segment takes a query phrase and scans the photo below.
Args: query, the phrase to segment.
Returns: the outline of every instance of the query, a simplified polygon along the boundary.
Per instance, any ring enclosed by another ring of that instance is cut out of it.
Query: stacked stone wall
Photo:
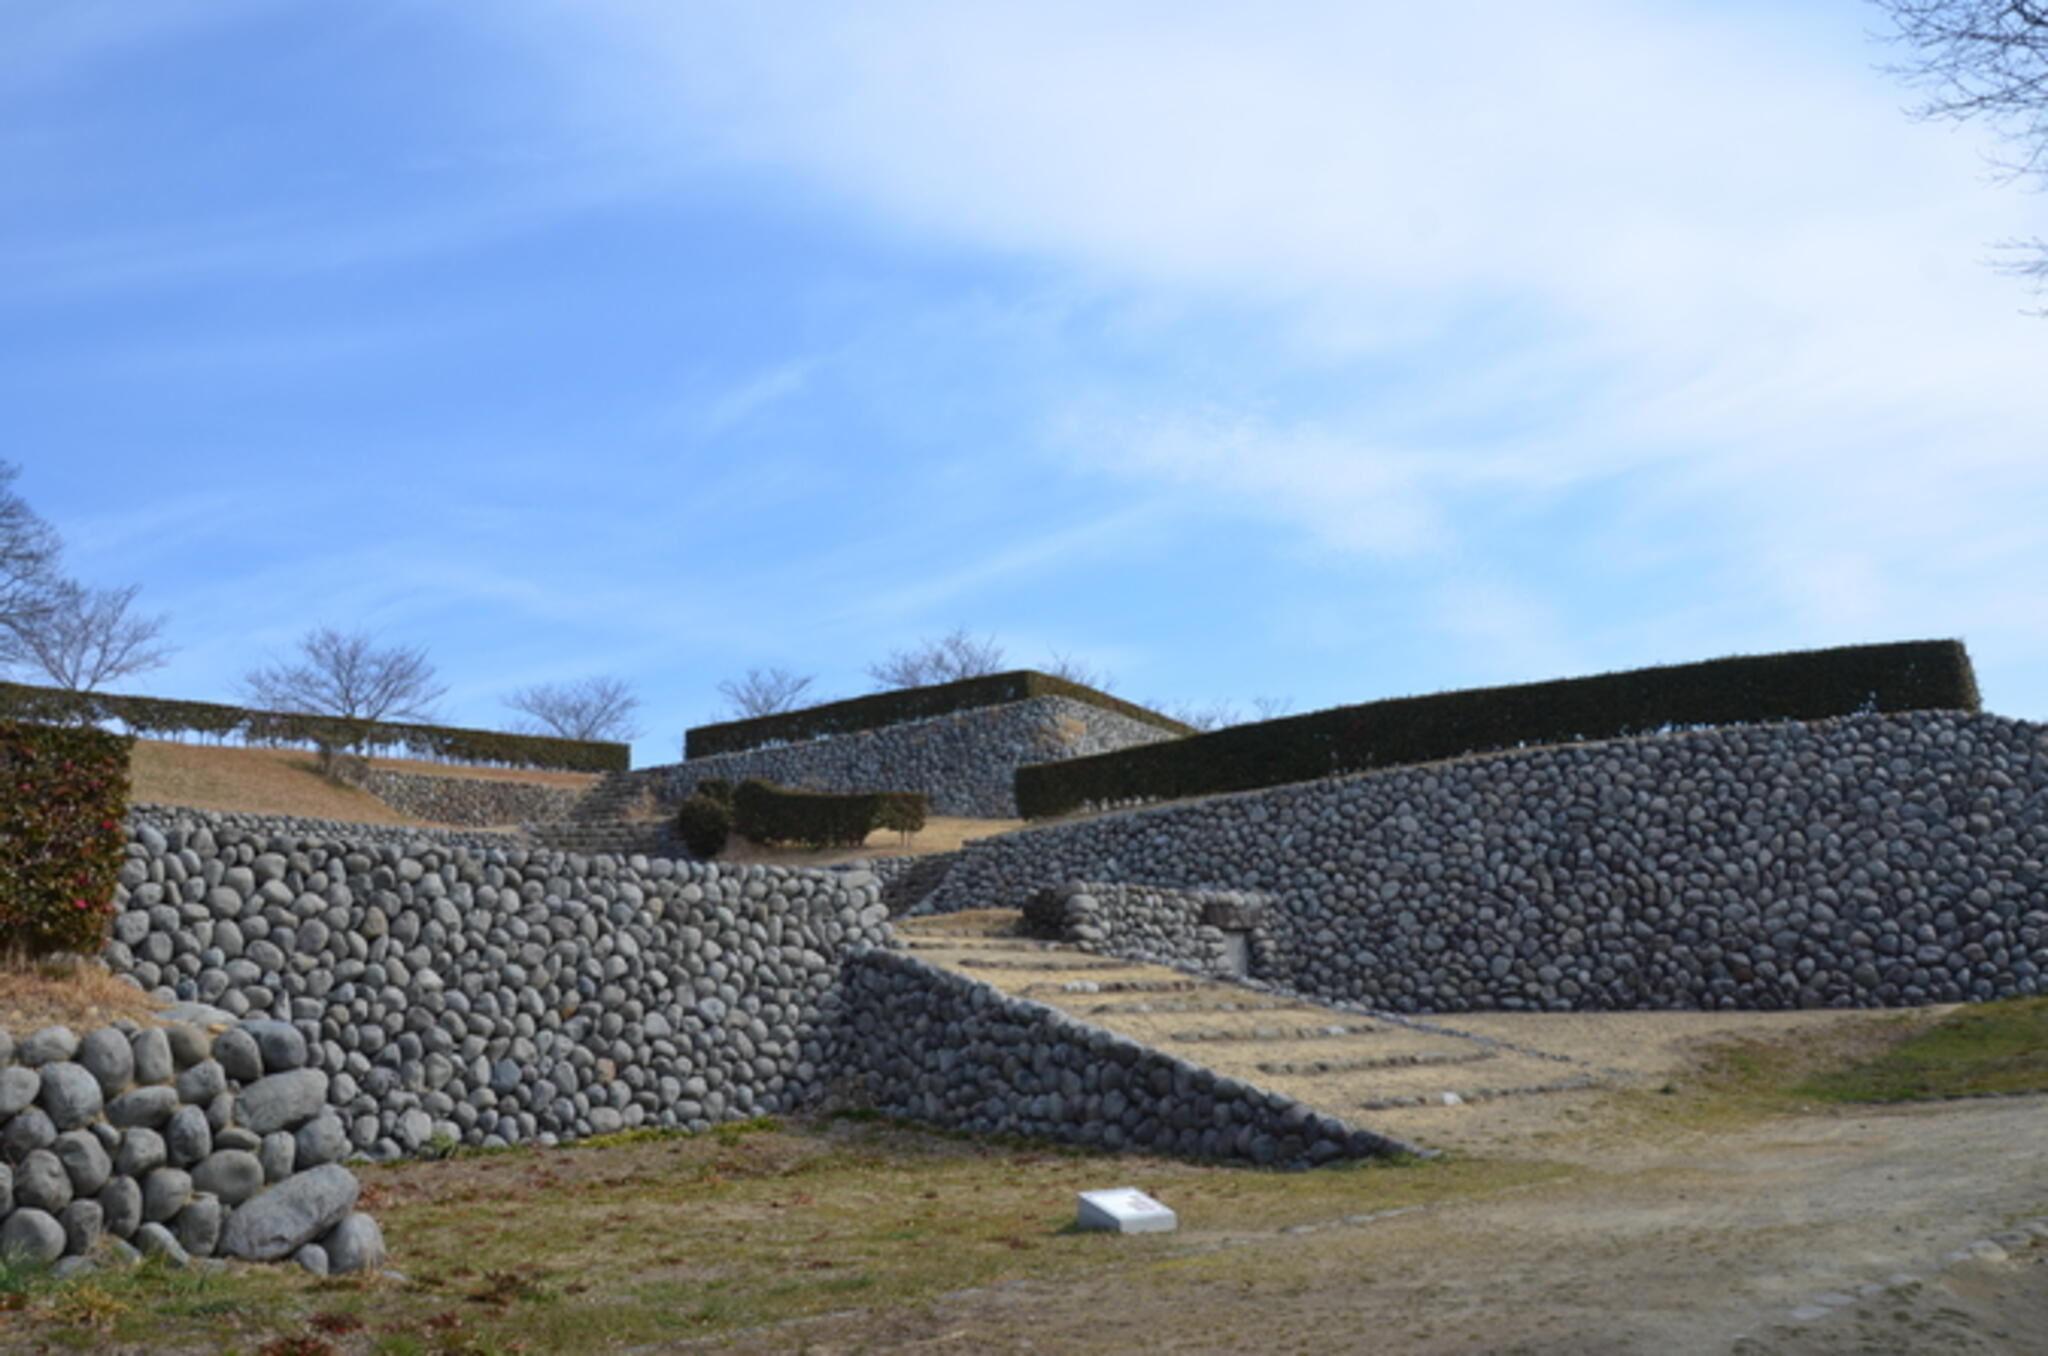
[[[1293,1166],[1413,1150],[1410,1145],[1341,1123],[1287,1097],[1215,1073],[1046,1007],[895,952],[867,952],[848,965],[849,1039],[841,1065],[842,1093],[893,1115],[962,1131],[1047,1138],[1111,1150],[1129,1150]]]
[[[1017,815],[1012,776],[1018,765],[1090,755],[1175,737],[1171,732],[1099,707],[1061,697],[1041,697],[853,734],[691,760],[663,768],[638,770],[634,776],[655,775],[663,802],[678,803],[705,777],[735,781],[757,776],[788,786],[827,791],[909,790],[926,792],[933,814],[1005,819]]]
[[[398,812],[434,823],[465,826],[510,825],[566,819],[586,794],[583,789],[509,780],[410,773],[372,767],[351,773],[348,780]]]
[[[385,1256],[380,1230],[372,1218],[354,1211],[359,1183],[340,1161],[351,1148],[343,1123],[328,1102],[329,1076],[312,1065],[304,1034],[288,1022],[255,1021],[211,1032],[190,1024],[140,1028],[124,1021],[79,1035],[58,1025],[16,1038],[0,1031],[0,1252],[72,1269],[103,1250],[162,1258],[175,1265],[216,1254],[251,1260],[295,1259],[321,1274],[375,1267]]]
[[[1037,890],[1023,905],[1023,924],[1032,935],[1068,942],[1086,951],[1141,959],[1220,976],[1240,973],[1225,933],[1242,933],[1249,974],[1269,974],[1275,963],[1275,947],[1266,919],[1271,897],[1251,891],[1193,889],[1108,882],[1070,882]]]
[[[565,1140],[643,1125],[704,1129],[716,1122],[858,1098],[904,1117],[1092,1143],[1297,1164],[1382,1150],[1386,1142],[961,977],[893,960],[880,879],[862,868],[815,871],[565,854],[505,844],[380,833],[359,839],[281,821],[157,810],[133,816],[107,963],[165,1000],[208,1004],[302,1042],[304,1081],[320,1080],[318,1109],[350,1155],[391,1158],[438,1141],[487,1145]],[[924,1114],[937,1078],[973,1089],[971,1117],[951,1093]]]
[[[1022,905],[1038,888],[1076,880],[1261,891],[1272,896],[1268,978],[1302,992],[1397,1010],[1723,1008],[1921,1004],[2043,992],[2048,976],[2048,727],[1989,715],[1925,712],[1704,730],[1513,753],[1277,788],[1036,828],[966,844],[923,911]]]
[[[346,1126],[352,1150],[383,1158],[416,1150],[436,1136],[473,1144],[553,1141],[645,1124],[694,1127],[803,1105],[821,1088],[836,1041],[843,955],[887,940],[886,916],[872,876],[559,853],[452,836],[348,835],[190,812],[134,816],[106,962],[162,996],[290,1022],[307,1040],[309,1066],[328,1076],[328,1101]]]

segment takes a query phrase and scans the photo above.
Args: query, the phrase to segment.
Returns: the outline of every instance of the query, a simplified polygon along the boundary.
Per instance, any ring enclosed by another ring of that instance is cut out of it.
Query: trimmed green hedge
[[[1667,729],[1935,708],[1977,710],[1980,699],[1967,652],[1958,641],[1923,641],[1733,658],[1516,686],[1468,690],[1339,707],[1081,758],[1020,766],[1013,779],[1020,811],[1027,819],[1060,815],[1087,805],[1150,801],[1237,791],[1515,747],[1612,738]]]
[[[59,724],[92,725],[115,719],[142,736],[172,736],[189,733],[224,737],[235,733],[250,744],[354,748],[456,762],[593,772],[622,771],[630,767],[630,747],[623,744],[396,722],[376,722],[321,715],[259,711],[231,705],[74,691],[0,682],[0,717]]]
[[[741,780],[733,793],[733,826],[740,834],[759,844],[791,843],[806,847],[859,846],[876,827],[891,827],[907,833],[923,826],[928,798],[921,792],[888,791],[841,794],[786,789],[759,778]]]
[[[924,687],[894,690],[782,713],[697,727],[686,731],[685,758],[695,759],[782,743],[791,743],[881,728],[963,711],[1055,695],[1083,702],[1177,734],[1191,733],[1193,727],[1085,686],[1031,670],[1019,670]]]
[[[103,948],[117,877],[125,856],[129,757],[133,738],[86,727],[61,727],[25,721],[0,720],[0,947],[37,956],[61,950],[94,956]]]

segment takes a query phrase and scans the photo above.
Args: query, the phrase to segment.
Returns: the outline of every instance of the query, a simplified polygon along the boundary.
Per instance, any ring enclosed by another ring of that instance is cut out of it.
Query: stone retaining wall
[[[896,1116],[968,1132],[1040,1137],[1097,1147],[1296,1166],[1414,1150],[1404,1143],[1345,1125],[1287,1097],[1222,1076],[1052,1009],[898,953],[868,951],[847,966],[850,1039],[841,1062],[842,1094]]]
[[[211,1033],[191,1024],[141,1028],[124,1021],[79,1035],[53,1026],[19,1038],[0,1034],[0,1252],[77,1270],[94,1251],[163,1257],[173,1264],[216,1254],[251,1260],[295,1259],[321,1275],[381,1265],[385,1249],[375,1220],[354,1211],[359,1183],[340,1161],[351,1148],[344,1124],[328,1103],[329,1076],[313,1066],[303,1033],[287,1022],[257,1021]]]
[[[703,1129],[718,1121],[796,1109],[852,1093],[894,1113],[948,1127],[973,1120],[1007,1132],[1267,1162],[1307,1162],[1384,1150],[1388,1143],[963,978],[894,963],[879,879],[861,868],[818,871],[569,855],[495,842],[480,846],[391,835],[367,839],[197,812],[151,811],[133,816],[107,963],[167,1000],[199,1001],[262,1020],[303,1045],[303,1066],[348,1153],[383,1159],[416,1151],[434,1139],[484,1145],[569,1139],[647,1124]],[[921,1113],[943,1076],[961,1087]]]
[[[1023,921],[1031,935],[1072,943],[1084,950],[1151,961],[1220,976],[1272,973],[1276,963],[1275,944],[1267,919],[1272,897],[1251,891],[1193,889],[1108,882],[1070,882],[1039,889],[1023,905]],[[1237,934],[1241,955],[1232,945],[1230,934]]]
[[[1041,697],[842,736],[715,756],[634,773],[657,779],[661,800],[672,805],[687,796],[701,779],[762,777],[787,786],[829,791],[906,790],[926,792],[935,814],[988,818],[1016,817],[1013,774],[1019,764],[1084,756],[1175,737],[1172,733],[1102,708],[1063,697]]]
[[[1266,978],[1303,992],[1396,1010],[1712,1008],[1885,1005],[1974,1000],[2048,990],[2048,727],[1995,716],[1926,712],[1695,731],[1520,752],[1295,785],[1054,825],[967,843],[922,911],[1021,905],[1039,888],[1075,880],[1258,890],[1273,896]]]
[[[583,789],[517,781],[401,772],[371,767],[347,774],[347,780],[401,813],[440,824],[475,826],[516,824],[567,819],[586,793]]]
[[[307,1038],[309,1066],[329,1076],[328,1100],[346,1125],[352,1150],[383,1158],[416,1150],[435,1136],[481,1145],[576,1137],[644,1124],[694,1127],[796,1107],[819,1091],[835,1044],[844,953],[885,942],[888,927],[872,876],[599,857],[586,858],[498,842],[459,844],[448,836],[340,834],[195,812],[145,813],[133,817],[107,962],[152,991],[290,1022]]]

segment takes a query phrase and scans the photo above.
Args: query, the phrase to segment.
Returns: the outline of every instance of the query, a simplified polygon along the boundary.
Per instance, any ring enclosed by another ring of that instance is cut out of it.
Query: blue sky
[[[0,451],[88,584],[140,583],[180,651],[129,690],[232,701],[238,676],[323,623],[429,649],[454,723],[503,727],[510,688],[604,672],[632,680],[645,701],[638,762],[673,760],[682,728],[721,715],[718,681],[759,665],[813,673],[824,695],[853,695],[888,650],[965,625],[1029,666],[1059,651],[1110,672],[1122,696],[1165,703],[1288,697],[1299,708],[1740,653],[1953,634],[1969,643],[1990,709],[2048,719],[2048,326],[2023,285],[1988,268],[1995,241],[2048,233],[2043,198],[1989,178],[1990,130],[1911,122],[1864,3],[1465,4],[1456,33],[1412,4],[782,3],[0,0]]]

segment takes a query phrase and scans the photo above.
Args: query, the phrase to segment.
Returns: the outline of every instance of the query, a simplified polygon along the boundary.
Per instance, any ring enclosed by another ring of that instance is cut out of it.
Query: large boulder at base
[[[67,1238],[64,1228],[52,1214],[34,1207],[19,1207],[0,1226],[0,1256],[35,1262],[53,1263],[64,1254]]]
[[[331,1274],[342,1274],[378,1268],[386,1261],[387,1254],[380,1228],[372,1217],[352,1211],[320,1240],[320,1246],[326,1254]]]
[[[221,1239],[221,1251],[238,1259],[266,1261],[286,1257],[334,1227],[352,1210],[360,1188],[354,1174],[338,1164],[325,1164],[296,1175],[255,1196],[232,1213]]]

